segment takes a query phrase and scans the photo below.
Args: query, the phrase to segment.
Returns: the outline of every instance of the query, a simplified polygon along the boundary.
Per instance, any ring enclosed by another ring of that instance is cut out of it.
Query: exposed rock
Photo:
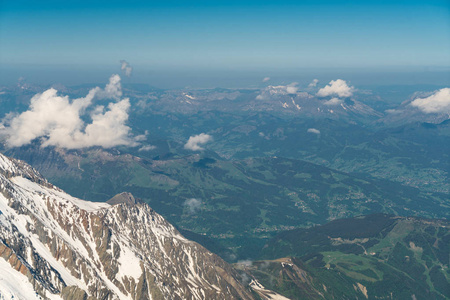
[[[137,203],[132,195],[127,193],[120,194],[109,201],[115,205],[84,201],[70,196],[50,184],[28,165],[15,160],[11,160],[0,154],[0,259],[5,260],[18,276],[26,276],[32,288],[31,293],[38,293],[42,298],[87,299],[253,299],[249,290],[241,284],[237,272],[220,258],[196,243],[186,239],[170,224],[146,204]],[[0,293],[12,287],[3,285],[0,280]]]
[[[123,192],[114,196],[114,197],[107,201],[108,204],[113,205],[121,203],[129,204],[130,205],[134,205],[137,203],[136,200],[132,194],[127,192]]]

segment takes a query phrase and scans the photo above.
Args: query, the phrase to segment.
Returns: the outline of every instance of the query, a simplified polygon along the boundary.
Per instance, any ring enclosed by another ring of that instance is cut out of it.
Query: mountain
[[[335,98],[331,101],[330,96],[326,99],[314,96],[314,93],[302,92],[288,93],[285,86],[269,86],[261,90],[242,89],[238,90],[228,89],[210,89],[177,91],[166,91],[163,93],[153,93],[151,97],[143,97],[136,93],[132,95],[139,100],[140,113],[148,113],[152,111],[171,113],[187,114],[191,115],[203,112],[212,112],[216,111],[229,112],[265,112],[269,111],[275,114],[308,117],[314,116],[318,118],[349,119],[356,120],[362,123],[375,120],[383,116],[383,115],[362,102],[352,98],[339,99]]]
[[[274,156],[305,160],[341,171],[364,174],[372,177],[390,180],[431,192],[443,192],[448,194],[450,190],[448,148],[450,144],[448,124],[448,116],[445,112],[428,114],[409,104],[420,94],[412,95],[415,89],[430,92],[438,88],[430,86],[386,87],[372,92],[361,90],[350,98],[332,99],[316,97],[317,89],[303,89],[294,93],[288,93],[287,86],[271,86],[261,89],[206,89],[160,90],[131,85],[123,91],[125,97],[129,97],[131,105],[127,124],[131,127],[134,135],[145,135],[147,139],[138,147],[130,147],[126,150],[137,156],[155,157],[167,154],[168,143],[171,154],[188,155],[188,151],[182,147],[191,136],[206,132],[215,139],[206,145],[207,149],[213,151],[223,159],[241,159]],[[31,89],[6,88],[0,89],[0,116],[5,116],[0,127],[8,125],[12,116],[26,109],[33,94],[41,90]],[[59,92],[68,93],[72,98],[81,97],[87,93],[92,86],[77,86]],[[382,101],[379,107],[372,101]],[[0,145],[4,138],[0,133]],[[99,100],[98,105],[107,105]],[[408,96],[409,100],[400,105]],[[411,118],[410,113],[417,117]],[[159,141],[166,141],[165,145]]]
[[[266,287],[276,291],[292,299],[365,299],[448,299],[450,292],[450,224],[448,220],[427,219],[411,217],[401,217],[383,214],[375,214],[366,216],[336,220],[321,226],[287,231],[276,236],[265,245],[260,256],[261,260],[237,266]]]
[[[168,146],[158,145],[158,138],[172,141],[170,153],[189,154],[182,146],[190,136],[203,132],[213,136],[214,141],[206,145],[206,149],[214,151],[223,159],[237,160],[249,158],[274,156],[305,160],[345,172],[362,173],[371,177],[386,179],[432,192],[438,191],[448,193],[450,189],[448,149],[450,144],[449,126],[447,121],[439,123],[414,122],[411,120],[402,124],[386,126],[381,123],[360,124],[354,117],[340,118],[322,117],[313,115],[281,114],[273,110],[259,111],[201,111],[195,114],[186,114],[145,110],[130,116],[131,127],[150,132],[148,143],[155,146],[151,151],[135,151],[134,155],[152,158],[164,154]]]
[[[14,156],[25,160],[34,166],[52,182],[75,196],[85,199],[104,202],[120,192],[128,192],[147,203],[188,236],[229,261],[252,258],[268,239],[285,230],[325,223],[331,220],[365,214],[381,212],[403,215],[414,215],[432,218],[444,218],[449,216],[447,195],[439,193],[430,193],[388,181],[369,179],[365,177],[338,171],[304,161],[279,157],[255,158],[231,161],[221,160],[209,152],[185,156],[177,155],[152,159],[134,156],[116,149],[107,150],[102,149],[67,150],[55,148],[23,147],[14,149]],[[188,231],[197,234],[192,236]]]
[[[198,244],[183,237],[174,227],[147,205],[130,200],[130,195],[120,195],[114,199],[114,205],[84,201],[73,197],[51,184],[32,168],[21,161],[10,159],[0,153],[0,299],[182,299],[253,299],[252,292],[240,283],[238,273],[224,261]]]
[[[386,110],[387,114],[382,118],[380,118],[377,122],[381,123],[387,126],[396,126],[403,125],[416,122],[425,123],[423,122],[429,123],[438,124],[450,119],[450,115],[448,109],[443,106],[439,109],[428,111],[422,105],[422,109],[416,106],[414,106],[414,102],[421,98],[426,98],[427,96],[431,96],[432,93],[414,93],[409,99],[404,101],[399,105],[393,109]],[[439,100],[435,100],[433,101],[439,103]],[[443,99],[442,102],[449,101]],[[436,91],[435,95],[440,92]]]

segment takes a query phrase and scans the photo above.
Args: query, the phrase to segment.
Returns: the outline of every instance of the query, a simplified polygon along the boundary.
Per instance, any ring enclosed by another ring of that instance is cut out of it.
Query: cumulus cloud
[[[200,151],[205,149],[199,146],[200,145],[205,144],[210,141],[212,140],[212,136],[209,135],[204,133],[201,133],[201,134],[193,136],[192,135],[184,146],[185,149],[195,151]]]
[[[130,77],[132,73],[133,68],[130,65],[126,60],[120,60],[121,65],[121,69],[127,77]]]
[[[339,105],[339,104],[343,103],[343,100],[342,100],[338,98],[333,98],[329,100],[325,102],[324,101],[324,105],[331,106]]]
[[[287,85],[269,86],[263,89],[260,94],[255,98],[258,100],[266,100],[271,98],[271,96],[282,95],[296,94],[297,93],[299,89],[297,81]]]
[[[315,134],[320,135],[320,130],[314,128],[310,128],[306,131],[309,133],[311,133]]]
[[[192,199],[187,199],[184,203],[184,205],[187,209],[190,214],[194,214],[201,209],[202,203],[201,201],[195,198],[190,198]]]
[[[42,147],[51,146],[57,146],[70,149],[98,146],[107,148],[119,145],[126,145],[133,146],[137,145],[137,140],[131,136],[131,128],[125,125],[128,118],[128,111],[130,107],[129,99],[119,100],[122,94],[119,75],[112,75],[104,90],[98,87],[91,89],[85,97],[75,99],[71,102],[68,96],[60,96],[56,89],[52,88],[32,97],[28,110],[8,120],[3,121],[7,123],[0,133],[5,136],[8,147],[19,147],[30,143],[40,137]],[[117,100],[108,104],[106,108],[101,106],[92,107],[94,98],[101,99],[107,98]],[[88,114],[93,122],[87,124],[82,120],[82,116]],[[86,112],[87,108],[91,108],[90,113]]]
[[[262,82],[266,82],[270,80],[272,78],[268,77],[264,77],[266,78],[263,78]]]
[[[426,113],[450,113],[450,88],[443,88],[436,92],[430,96],[425,98],[418,98],[411,102],[411,105],[418,108],[422,111]]]
[[[307,86],[311,88],[312,87],[316,87],[319,81],[318,79],[315,79]]]
[[[297,82],[293,82],[295,83],[292,83],[286,86],[286,92],[289,94],[293,94],[298,93],[296,92],[300,89],[297,87],[298,83]]]
[[[146,151],[144,152],[150,151],[156,149],[156,146],[152,145],[147,145],[140,147],[138,151],[141,152]]]
[[[89,92],[90,94],[94,94],[97,98],[102,99],[114,99],[119,100],[122,96],[121,79],[119,75],[115,74],[110,77],[110,78],[108,83],[103,90],[98,87],[97,87]]]
[[[322,88],[317,92],[317,96],[322,97],[336,95],[340,97],[350,97],[352,96],[354,91],[354,87],[350,86],[347,85],[346,81],[339,79],[335,80],[332,80],[328,85],[323,88]]]

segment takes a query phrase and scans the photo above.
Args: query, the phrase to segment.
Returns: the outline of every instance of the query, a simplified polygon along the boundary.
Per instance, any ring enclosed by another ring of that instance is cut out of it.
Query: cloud
[[[320,135],[320,130],[314,128],[310,128],[306,131],[309,133],[311,133],[315,134]]]
[[[411,105],[418,108],[426,113],[450,113],[450,88],[443,88],[436,92],[432,95],[428,97],[424,98],[418,98],[411,102]]]
[[[119,75],[115,74],[110,77],[109,81],[104,90],[103,90],[97,87],[89,92],[95,93],[95,96],[100,99],[114,99],[119,100],[122,96],[121,79]]]
[[[253,265],[253,261],[248,259],[244,260],[240,260],[236,263],[238,264],[243,265],[246,267],[251,267]]]
[[[205,144],[210,141],[212,140],[212,136],[209,135],[204,133],[201,133],[201,134],[193,136],[192,135],[184,146],[185,149],[195,151],[200,151],[205,149],[201,147],[198,145]]]
[[[243,273],[240,273],[241,279],[241,283],[245,286],[246,286],[251,283],[251,279],[252,280],[245,272],[241,272]]]
[[[264,77],[266,78],[263,78],[262,82],[266,82],[270,80],[272,78],[268,77]]]
[[[332,95],[336,95],[340,97],[350,97],[352,96],[354,91],[354,87],[350,86],[347,85],[346,81],[339,79],[335,80],[332,80],[328,85],[321,89],[317,92],[317,96],[322,97],[330,96]]]
[[[128,77],[130,77],[132,73],[133,68],[130,65],[126,60],[120,60],[121,66],[121,70],[125,72],[123,73]]]
[[[343,103],[343,100],[342,100],[338,98],[333,98],[329,100],[325,102],[324,101],[324,105],[331,106],[339,105],[339,104]]]
[[[391,114],[401,114],[402,112],[402,110],[390,109],[385,110],[386,113]]]
[[[263,89],[260,94],[255,98],[258,100],[265,100],[269,99],[273,96],[282,95],[286,95],[295,94],[297,93],[299,89],[297,81],[292,83],[287,85],[269,86]]]
[[[140,152],[145,151],[150,151],[156,149],[156,146],[152,145],[144,145],[146,146],[142,146],[141,149],[140,147],[138,151]]]
[[[195,198],[191,198],[186,200],[183,205],[187,208],[189,213],[192,214],[194,214],[201,209],[202,203],[201,201]]]
[[[68,96],[60,96],[56,89],[52,88],[32,97],[28,110],[8,120],[4,119],[7,125],[1,130],[1,134],[6,136],[6,142],[9,147],[19,147],[30,143],[40,137],[42,147],[51,146],[57,146],[70,149],[74,149],[95,146],[101,146],[107,148],[119,145],[137,146],[137,140],[131,136],[131,128],[125,125],[128,118],[128,111],[130,107],[129,99],[118,100],[122,94],[119,75],[112,75],[104,90],[98,87],[91,89],[85,97],[75,99],[71,102]],[[92,107],[93,98],[102,99],[116,99],[118,102],[110,102],[107,107],[101,106]],[[84,116],[89,116],[93,122],[87,124],[82,120]],[[92,108],[89,113],[85,112],[88,108]]]
[[[297,82],[293,82],[295,83],[292,83],[286,86],[286,92],[289,94],[293,94],[298,93],[296,92],[300,89],[297,87],[298,83]]]
[[[312,87],[316,87],[318,82],[320,81],[317,79],[315,79],[307,86],[311,88]]]

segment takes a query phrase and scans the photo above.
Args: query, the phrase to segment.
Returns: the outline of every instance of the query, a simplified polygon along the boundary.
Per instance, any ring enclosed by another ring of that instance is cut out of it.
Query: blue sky
[[[126,59],[136,68],[141,67],[176,69],[190,68],[209,69],[276,69],[342,67],[358,68],[389,67],[450,67],[450,1],[222,1],[39,1],[1,0],[0,25],[0,65],[28,64],[39,65],[72,65],[103,66],[116,64],[121,59]]]

